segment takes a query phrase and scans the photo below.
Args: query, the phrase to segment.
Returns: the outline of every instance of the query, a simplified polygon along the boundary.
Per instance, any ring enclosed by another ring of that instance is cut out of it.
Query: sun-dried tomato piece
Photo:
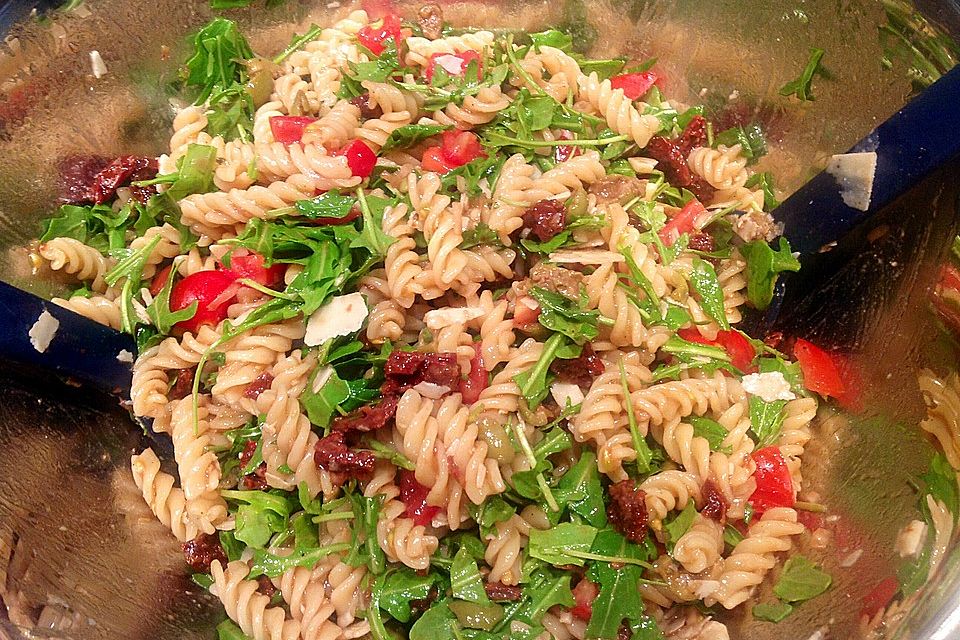
[[[373,471],[376,458],[372,452],[354,450],[347,446],[344,432],[336,431],[319,440],[315,446],[314,459],[315,464],[320,468],[335,474],[343,474],[347,477],[356,478],[369,476]]]
[[[688,248],[692,250],[707,252],[711,252],[715,250],[715,245],[713,237],[709,233],[701,232],[697,233],[691,234],[689,239]]]
[[[561,382],[576,384],[582,388],[589,388],[595,378],[603,373],[605,369],[604,363],[594,351],[589,342],[582,347],[581,354],[577,358],[568,360],[556,359],[550,366],[550,370],[556,374]]]
[[[459,387],[460,374],[455,353],[426,353],[401,351],[397,350],[391,353],[384,367],[385,382],[380,388],[384,396],[398,395],[421,382],[427,382],[451,388]]]
[[[371,104],[369,93],[364,93],[350,100],[350,103],[359,108],[361,118],[365,120],[379,118],[383,115],[383,112],[379,105]]]
[[[222,566],[226,566],[228,559],[217,534],[202,533],[195,538],[182,544],[182,548],[186,562],[197,573],[209,573],[212,561],[219,560]]]
[[[702,488],[702,493],[705,505],[701,512],[704,516],[719,522],[724,522],[728,506],[727,501],[713,481],[708,479],[705,482]]]
[[[264,575],[257,577],[258,587],[257,591],[262,594],[272,598],[276,594],[277,590],[270,579]]]
[[[519,586],[511,585],[506,585],[500,582],[484,582],[484,589],[489,599],[496,601],[519,601],[522,596],[522,591]]]
[[[332,421],[331,428],[336,432],[348,432],[355,431],[366,432],[378,430],[386,426],[396,413],[397,403],[397,397],[393,395],[383,397],[379,404],[363,406],[344,416],[339,416]]]
[[[117,189],[128,184],[133,180],[135,175],[141,175],[147,178],[155,176],[158,168],[156,158],[137,156],[121,156],[116,158],[100,171],[94,178],[90,187],[88,198],[96,204],[101,204],[113,198],[116,194]]]
[[[110,162],[109,158],[95,155],[87,156],[68,156],[59,161],[57,166],[59,174],[60,202],[68,204],[81,204],[87,202],[91,186],[97,174],[107,166]]]
[[[254,399],[258,398],[260,394],[269,389],[275,376],[267,372],[262,373],[249,383],[245,389],[243,395],[245,398]]]
[[[688,124],[680,136],[675,140],[682,156],[686,158],[693,148],[704,146],[707,140],[707,120],[702,116],[696,115]]]
[[[683,187],[692,192],[701,202],[712,202],[716,189],[711,185],[702,177],[691,172],[689,182]]]
[[[554,199],[545,199],[537,202],[526,209],[523,214],[523,228],[529,229],[531,234],[535,236],[541,241],[549,240],[564,230],[566,222],[566,209],[563,203]]]
[[[401,469],[399,483],[400,499],[406,507],[405,516],[413,520],[414,524],[426,526],[432,522],[433,518],[440,511],[440,507],[427,505],[426,501],[429,489],[416,480],[414,472]]]
[[[629,540],[638,543],[643,541],[647,532],[648,516],[645,504],[645,493],[638,489],[634,481],[627,479],[612,485],[609,489],[611,500],[607,510],[608,519],[613,527]]]
[[[254,471],[244,476],[241,481],[242,487],[247,490],[252,490],[265,491],[270,489],[265,477],[266,473],[266,463],[261,463]]]
[[[168,400],[174,400],[183,399],[192,393],[193,380],[196,369],[181,369],[172,371],[175,376],[173,383],[168,392]]]
[[[248,464],[253,457],[257,448],[258,444],[254,439],[246,442],[242,451],[239,457],[240,466],[243,468]]]

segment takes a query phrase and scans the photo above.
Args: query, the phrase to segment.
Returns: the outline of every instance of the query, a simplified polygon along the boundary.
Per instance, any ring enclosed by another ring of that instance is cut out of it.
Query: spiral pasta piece
[[[578,84],[578,97],[585,100],[605,118],[609,127],[619,134],[628,136],[641,148],[645,147],[652,136],[656,134],[660,127],[659,119],[652,115],[643,115],[625,95],[622,89],[613,89],[609,80],[600,80],[596,72],[592,72],[589,76],[580,76]]]
[[[406,38],[405,42],[408,51],[403,62],[408,66],[415,66],[426,67],[431,56],[438,53],[461,53],[473,50],[482,54],[492,48],[495,36],[491,31],[478,31],[454,36],[449,36],[432,40],[418,36]]]
[[[258,592],[258,581],[245,579],[250,570],[246,563],[239,561],[230,562],[224,568],[218,559],[211,562],[211,573],[214,582],[213,590],[222,603],[229,618],[235,622],[245,634],[257,640],[296,640],[300,637],[301,626],[298,621],[286,618],[284,610],[280,607],[270,607],[270,597]]]
[[[107,287],[104,277],[114,264],[113,260],[105,256],[95,249],[75,239],[67,237],[58,237],[50,240],[40,245],[37,250],[40,256],[48,262],[50,268],[55,271],[62,271],[73,276],[78,280],[84,282],[90,282],[90,288],[94,291],[100,293],[105,292]]]
[[[458,129],[467,130],[492,121],[500,111],[504,110],[509,104],[509,100],[502,92],[499,86],[482,87],[475,95],[465,96],[462,106],[452,102],[442,110],[433,112],[433,119],[440,124],[457,127]]]
[[[78,295],[66,299],[54,297],[51,301],[55,304],[103,325],[119,330],[121,326],[121,317],[120,300],[101,295],[93,295],[89,297]]]
[[[227,516],[227,505],[219,493],[220,466],[215,454],[210,450],[209,425],[209,413],[206,396],[199,399],[195,419],[193,398],[189,396],[174,403],[171,409],[171,436],[174,446],[174,457],[177,463],[188,517],[204,533],[213,533],[215,529]]]
[[[160,471],[160,462],[153,450],[149,448],[138,455],[134,455],[131,459],[132,474],[137,488],[141,490],[143,499],[160,522],[170,530],[180,543],[195,538],[198,533],[197,528],[186,515],[186,501],[182,490],[174,487],[175,481],[173,476]]]
[[[729,148],[721,145],[715,150],[708,147],[698,147],[691,150],[687,159],[687,164],[692,171],[706,180],[714,188],[723,190],[736,189],[743,187],[749,177],[746,168],[747,159],[741,155],[741,145],[737,144]]]
[[[672,555],[686,570],[692,573],[700,573],[715,565],[720,558],[723,548],[723,528],[719,523],[698,513],[690,528],[676,542]]]
[[[405,505],[398,499],[399,489],[393,480],[397,469],[388,463],[378,463],[373,476],[364,489],[364,495],[368,497],[383,495],[384,499],[377,527],[379,544],[391,562],[400,562],[414,569],[422,570],[428,568],[430,557],[439,545],[436,537],[427,533],[422,525],[416,525],[408,518],[402,517],[406,510]]]

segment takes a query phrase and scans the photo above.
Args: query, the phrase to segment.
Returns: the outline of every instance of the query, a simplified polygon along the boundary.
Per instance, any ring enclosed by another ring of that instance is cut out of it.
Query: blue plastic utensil
[[[128,396],[131,382],[131,365],[126,355],[135,355],[135,345],[131,337],[90,320],[6,283],[0,282],[0,362],[13,361],[51,371],[104,392]],[[45,310],[60,323],[47,349],[41,353],[31,342],[28,332]]]

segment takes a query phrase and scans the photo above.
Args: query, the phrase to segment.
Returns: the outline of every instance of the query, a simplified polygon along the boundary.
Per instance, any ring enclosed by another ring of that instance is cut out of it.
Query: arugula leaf
[[[565,335],[578,344],[583,344],[592,340],[599,336],[598,321],[600,311],[587,309],[588,300],[585,291],[581,286],[580,300],[576,301],[561,294],[541,287],[533,287],[529,293],[539,303],[541,311],[538,318],[540,324],[550,330]]]
[[[531,529],[529,538],[528,551],[530,556],[556,566],[571,564],[578,566],[584,566],[584,560],[567,552],[572,551],[590,552],[598,530],[590,525],[573,523],[560,523],[555,527],[545,530]]]
[[[398,148],[405,148],[410,147],[426,139],[437,135],[451,128],[444,125],[434,125],[412,124],[400,127],[391,132],[381,150],[381,152],[385,152]]]
[[[553,237],[545,241],[536,240],[532,237],[524,238],[520,240],[521,246],[528,251],[532,253],[549,254],[573,242],[572,232],[568,229],[559,233]]]
[[[667,534],[667,543],[668,551],[672,551],[673,547],[682,536],[690,529],[697,514],[695,505],[691,501],[680,513],[673,517],[669,523],[664,522],[664,528]]]
[[[275,64],[279,64],[293,53],[301,48],[307,43],[317,38],[322,32],[324,28],[312,23],[307,32],[301,35],[295,35],[288,46],[272,60]]]
[[[730,357],[723,348],[687,341],[674,334],[662,347],[664,351],[674,356],[683,363],[696,365],[711,364],[720,367],[728,364]]]
[[[486,594],[476,561],[465,548],[461,548],[454,558],[450,570],[451,592],[454,598],[476,603],[488,603],[489,599]]]
[[[226,619],[216,626],[218,640],[253,640],[243,632],[233,621]]]
[[[944,504],[953,516],[955,521],[960,513],[960,494],[958,494],[957,477],[956,473],[943,453],[937,452],[931,460],[927,473],[923,474],[921,478],[925,484],[924,492],[921,498],[921,509],[927,516],[929,511],[926,505],[925,495],[929,494]]]
[[[768,211],[775,209],[780,204],[774,193],[774,179],[772,173],[767,172],[753,174],[745,183],[745,187],[752,189],[757,188],[763,189],[764,197],[764,209]]]
[[[471,197],[482,195],[481,183],[485,182],[487,187],[491,189],[496,183],[506,158],[497,154],[491,154],[487,157],[479,157],[443,175],[440,179],[444,194],[458,197],[461,192],[456,185],[461,177],[465,184],[462,192]]]
[[[241,542],[236,539],[233,531],[224,531],[222,530],[218,532],[218,537],[229,561],[235,561],[240,559],[245,548]]]
[[[208,103],[206,132],[213,136],[219,136],[229,141],[239,138],[247,140],[252,138],[253,120],[255,108],[253,98],[244,85],[237,83],[210,96]]]
[[[359,203],[362,213],[362,228],[360,232],[350,243],[350,248],[367,248],[374,259],[381,259],[386,256],[387,249],[396,239],[384,233],[382,229],[382,221],[385,209],[394,204],[391,200],[375,196],[365,196],[363,189],[359,187],[357,191]]]
[[[300,397],[300,401],[311,423],[322,428],[326,428],[334,415],[337,415],[337,408],[349,395],[349,387],[339,376],[333,368],[327,366],[317,367],[311,375],[307,385]],[[313,391],[316,380],[319,375],[329,376],[323,383],[317,392]]]
[[[263,548],[275,533],[286,531],[290,510],[290,506],[286,499],[280,496],[260,491],[246,491],[232,490],[220,492],[225,499],[242,503],[236,511],[236,526],[234,532],[236,539],[255,549]]]
[[[178,162],[178,171],[166,193],[168,197],[176,201],[180,200],[189,195],[197,193],[207,193],[216,189],[213,179],[214,170],[217,166],[217,152],[215,147],[207,145],[189,144],[186,153]]]
[[[195,315],[199,303],[195,299],[188,307],[175,312],[170,309],[170,300],[174,279],[175,269],[171,269],[161,290],[150,305],[146,309],[147,314],[157,331],[161,334],[168,335],[176,323],[190,319]]]
[[[370,55],[371,61],[356,63],[348,61],[349,71],[343,74],[338,97],[350,99],[362,95],[365,91],[362,85],[362,81],[385,82],[396,74],[401,65],[395,42],[392,37],[383,42],[385,47],[379,56]]]
[[[233,21],[223,18],[215,18],[198,32],[193,40],[194,52],[186,62],[181,75],[184,86],[200,89],[194,104],[201,105],[216,91],[225,89],[237,81],[245,81],[245,73],[242,61],[253,57],[253,52]]]
[[[813,101],[814,97],[812,93],[812,83],[814,75],[818,73],[822,75],[823,71],[821,67],[821,62],[825,52],[822,48],[811,48],[809,59],[803,70],[799,76],[783,85],[779,91],[779,95],[787,97],[794,95],[801,101]]]
[[[570,576],[565,574],[546,579],[539,584],[525,589],[525,595],[531,599],[524,613],[533,623],[538,623],[546,611],[553,606],[559,605],[572,608],[575,602],[570,586]]]
[[[475,505],[470,502],[467,506],[470,517],[478,524],[481,535],[485,536],[496,535],[496,530],[495,525],[508,519],[516,512],[516,508],[512,506],[504,500],[498,496],[493,496],[483,501],[482,505]]]
[[[748,165],[756,163],[767,151],[765,136],[760,125],[754,123],[744,126],[736,126],[714,135],[714,146],[721,144],[728,147],[741,144],[741,155],[748,159]]]
[[[586,576],[601,588],[592,605],[592,612],[586,633],[588,638],[615,638],[624,620],[640,623],[646,623],[642,602],[638,586],[642,576],[642,567],[632,564],[624,564],[616,567],[606,562],[592,562]],[[630,544],[624,537],[613,531],[609,530],[598,534],[597,538],[602,538],[603,546],[596,550],[615,556],[647,560],[648,556],[642,554],[640,546]]]
[[[307,550],[300,550],[288,555],[281,556],[272,554],[262,549],[255,549],[248,580],[263,575],[270,577],[277,577],[296,567],[312,567],[331,554],[340,553],[349,549],[351,544],[345,542],[326,545]]]
[[[605,527],[607,523],[605,505],[603,499],[603,491],[596,465],[596,455],[589,451],[583,451],[578,462],[569,469],[561,478],[554,492],[558,502],[565,502],[569,510],[582,518],[587,524],[599,528]]]
[[[789,603],[804,601],[811,599],[825,592],[830,586],[832,582],[831,576],[821,570],[809,560],[801,555],[794,555],[789,558],[786,563],[777,583],[772,590],[782,600]]]
[[[309,200],[299,200],[292,206],[297,215],[308,219],[325,218],[339,219],[348,216],[353,208],[357,204],[357,200],[354,196],[340,194],[338,190],[334,189]]]
[[[730,326],[726,316],[726,312],[724,304],[724,293],[720,284],[713,266],[708,262],[698,257],[693,257],[693,267],[690,277],[691,284],[701,299],[701,304],[705,312],[718,323],[721,329],[729,330]]]
[[[720,451],[728,454],[733,452],[730,447],[723,447],[722,443],[729,433],[726,428],[716,421],[706,416],[690,416],[685,419],[694,429],[694,436],[703,438],[707,440],[710,447],[711,451]]]
[[[732,548],[736,547],[744,538],[743,534],[733,526],[728,524],[724,528],[723,536],[724,542]]]
[[[569,53],[571,49],[573,41],[572,37],[568,34],[554,29],[550,29],[542,32],[527,34],[535,49],[544,46],[550,46]]]
[[[786,404],[786,400],[777,400],[770,402],[764,401],[761,397],[750,395],[749,402],[751,425],[750,429],[756,439],[758,449],[774,444],[779,436],[784,418],[783,410]]]
[[[486,224],[482,222],[475,227],[464,231],[462,235],[463,239],[459,247],[461,249],[466,249],[481,245],[502,246],[498,233],[492,229]]]
[[[402,567],[397,570],[392,570],[386,574],[376,594],[380,608],[386,611],[395,619],[404,623],[409,622],[411,615],[410,602],[427,598],[432,588],[441,581],[440,576],[435,573],[431,573],[422,576],[408,567]]]
[[[354,521],[350,551],[344,560],[348,564],[355,566],[367,565],[372,574],[380,574],[384,572],[386,565],[385,555],[378,542],[377,525],[383,501],[383,495],[371,497],[359,495],[355,492],[348,492],[347,496],[354,514]]]
[[[793,611],[793,606],[779,601],[758,604],[753,607],[752,612],[754,618],[760,620],[776,623],[780,622],[790,615]]]
[[[446,600],[442,600],[432,606],[414,623],[409,632],[409,640],[437,640],[441,638],[454,638],[458,637],[460,629],[457,619],[450,609]]]
[[[561,333],[554,333],[544,344],[540,357],[533,367],[528,370],[518,374],[513,377],[520,389],[521,394],[530,409],[535,409],[546,396],[548,392],[548,376],[550,364],[557,358],[562,348],[568,346],[567,337]]]
[[[797,272],[800,268],[800,262],[793,256],[789,243],[785,238],[781,237],[776,251],[767,243],[763,240],[755,240],[740,247],[740,251],[747,263],[747,293],[748,299],[754,307],[760,310],[766,309],[772,300],[777,276],[780,272],[789,271]]]

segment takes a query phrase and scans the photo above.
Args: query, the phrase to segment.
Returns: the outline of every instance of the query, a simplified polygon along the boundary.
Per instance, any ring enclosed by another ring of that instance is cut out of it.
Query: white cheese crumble
[[[789,383],[781,372],[752,373],[743,377],[742,384],[744,390],[753,395],[761,398],[766,402],[772,402],[776,400],[792,400],[797,397],[792,391]]]
[[[922,521],[914,520],[909,523],[899,532],[896,543],[895,548],[899,555],[904,558],[916,556],[920,551],[926,539],[928,526]]]
[[[100,54],[97,50],[91,50],[89,54],[93,74],[95,78],[99,79],[108,73],[107,67]]]
[[[118,362],[130,364],[134,361],[133,353],[125,349],[117,353],[116,359]]]
[[[39,316],[28,332],[31,344],[37,352],[43,353],[46,351],[56,334],[59,327],[60,322],[45,309]]]
[[[565,408],[569,405],[571,406],[579,404],[584,400],[584,394],[578,385],[570,383],[554,382],[550,388],[550,393],[560,408]]]
[[[463,324],[484,315],[483,309],[475,307],[459,307],[457,308],[449,308],[437,309],[426,312],[423,319],[428,328],[436,330],[449,326],[459,324]]]
[[[611,251],[599,250],[580,250],[573,249],[557,251],[549,254],[549,261],[560,264],[571,263],[588,265],[589,264],[609,264],[623,262],[625,259],[623,255]]]
[[[834,177],[840,186],[840,194],[843,202],[852,208],[862,211],[868,211],[870,203],[877,162],[877,152],[864,152],[860,153],[839,154],[832,156],[825,171]]]
[[[330,339],[352,333],[360,329],[368,314],[368,310],[362,294],[358,292],[346,295],[334,297],[326,304],[315,311],[308,319],[304,342],[308,346],[318,346]]]

